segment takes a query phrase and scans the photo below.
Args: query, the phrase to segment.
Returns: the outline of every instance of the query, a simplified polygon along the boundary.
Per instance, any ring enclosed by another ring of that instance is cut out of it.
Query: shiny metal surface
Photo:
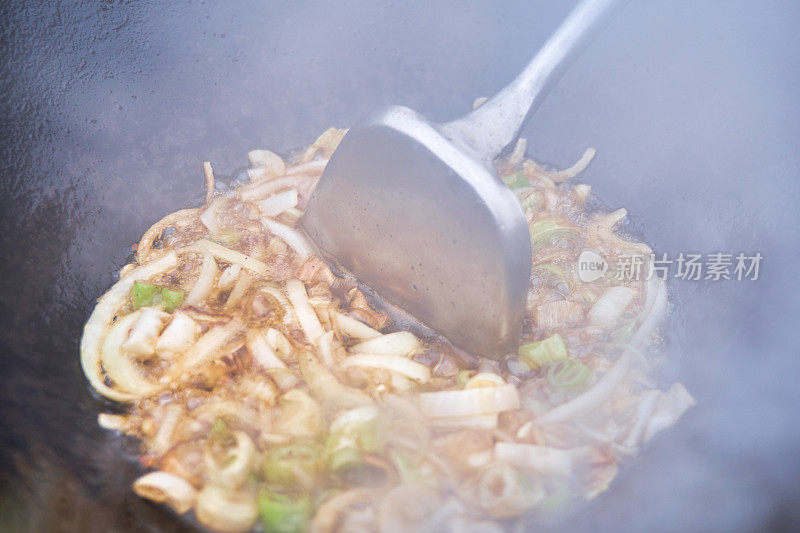
[[[378,295],[473,354],[497,358],[516,348],[521,332],[532,259],[527,222],[515,197],[494,173],[493,161],[516,137],[532,112],[601,23],[616,0],[582,0],[522,72],[510,85],[469,115],[439,127],[408,108],[391,107],[367,123],[348,132],[327,167],[300,222],[321,253],[334,266],[351,273]]]

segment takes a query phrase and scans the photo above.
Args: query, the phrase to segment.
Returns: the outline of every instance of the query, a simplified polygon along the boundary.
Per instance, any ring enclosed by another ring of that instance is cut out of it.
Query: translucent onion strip
[[[327,159],[319,159],[295,166],[288,169],[286,173],[289,176],[299,176],[303,175],[308,176],[318,176],[322,174],[329,160]]]
[[[138,262],[143,265],[149,260],[153,242],[159,237],[166,228],[174,226],[185,225],[190,225],[196,222],[198,215],[201,211],[201,208],[191,208],[170,213],[154,224],[144,233],[138,244],[136,256]]]
[[[158,389],[157,385],[149,381],[142,375],[129,355],[123,352],[121,347],[130,330],[139,319],[143,310],[142,309],[119,319],[112,327],[102,344],[101,351],[101,361],[107,375],[119,389],[138,398],[151,394]]]
[[[304,284],[298,280],[289,280],[286,284],[288,298],[292,305],[300,325],[304,332],[306,337],[311,343],[315,343],[320,336],[324,334],[324,330],[315,312],[308,302],[308,296]]]
[[[233,431],[232,435],[235,441],[235,446],[227,452],[224,464],[218,464],[210,455],[206,455],[206,462],[209,467],[209,476],[213,484],[232,489],[236,489],[242,485],[250,474],[256,457],[256,447],[252,440],[246,433],[239,431]]]
[[[266,150],[253,150],[248,153],[248,157],[250,164],[255,172],[248,171],[249,176],[252,180],[279,177],[285,174],[286,170],[286,165],[282,158],[273,152]]]
[[[495,458],[499,461],[505,462],[520,468],[531,469],[541,473],[567,476],[572,475],[574,451],[545,446],[499,441],[494,445]]]
[[[264,285],[259,288],[259,291],[274,297],[284,310],[283,323],[287,325],[297,325],[297,320],[294,309],[285,294],[278,287],[271,285]]]
[[[231,263],[241,264],[245,268],[258,274],[265,276],[270,273],[270,267],[265,263],[261,261],[242,253],[223,246],[206,239],[201,239],[196,243],[202,248],[218,258]]]
[[[220,223],[217,221],[216,210],[219,205],[219,202],[212,202],[203,212],[199,217],[199,219],[204,226],[213,234],[217,234],[220,229]]]
[[[158,356],[164,359],[173,359],[178,355],[186,351],[197,339],[201,333],[201,326],[187,314],[177,309],[172,315],[171,321],[164,330],[156,343],[155,349]]]
[[[244,532],[250,530],[256,522],[258,511],[255,496],[246,490],[232,491],[225,488],[209,484],[205,486],[198,496],[195,511],[196,517],[200,523],[216,531],[231,533]]]
[[[242,265],[237,263],[236,264],[232,264],[225,269],[220,276],[217,286],[219,290],[224,291],[231,288],[237,279],[242,269]]]
[[[296,190],[292,189],[273,195],[257,203],[260,212],[264,215],[270,217],[274,217],[291,208],[296,206],[298,201],[298,195]]]
[[[605,291],[601,297],[595,303],[590,310],[587,315],[591,324],[602,327],[612,327],[616,324],[628,305],[632,302],[636,295],[636,291],[628,287],[620,286],[614,286]]]
[[[430,419],[433,426],[445,428],[465,428],[492,429],[498,426],[499,413],[491,413],[489,414],[480,414],[476,415],[436,418]]]
[[[313,253],[312,249],[306,238],[297,230],[285,225],[266,218],[261,220],[269,232],[277,236],[286,242],[297,254],[302,260]]]
[[[205,179],[206,187],[206,204],[210,204],[212,202],[215,189],[215,179],[211,163],[209,162],[203,162],[203,167]]]
[[[137,479],[132,485],[134,493],[143,498],[159,503],[165,503],[171,507],[179,514],[185,513],[193,507],[197,496],[196,490],[188,481],[176,475],[161,471],[156,471],[147,474]]]
[[[264,334],[253,330],[249,330],[247,336],[247,347],[257,363],[262,367],[266,369],[288,369],[283,360],[279,358],[269,345]]]
[[[450,390],[434,392],[424,392],[419,395],[420,407],[424,414],[435,418],[477,415],[495,413],[511,410],[518,409],[520,405],[520,398],[516,387],[511,384],[492,387],[480,387],[462,390]]]
[[[240,187],[237,193],[242,201],[253,201],[263,199],[271,194],[282,190],[291,188],[295,189],[310,179],[304,176],[289,176],[280,178],[267,180],[262,180]]]
[[[402,355],[408,355],[421,346],[419,339],[411,333],[406,331],[401,331],[394,333],[388,334],[369,340],[357,344],[350,348],[351,353],[391,354]]]
[[[550,173],[550,178],[555,182],[561,182],[575,177],[586,169],[593,159],[596,153],[596,148],[587,148],[580,159],[568,168],[557,172]]]
[[[334,350],[334,331],[329,331],[318,337],[318,344],[321,361],[329,368],[333,368],[336,362],[333,354]]]
[[[571,400],[549,411],[535,420],[538,425],[559,423],[593,409],[609,398],[628,373],[634,352],[631,348],[627,348],[610,370],[590,389]]]
[[[336,319],[342,332],[354,339],[365,340],[374,339],[382,336],[383,334],[362,322],[343,313],[335,312]]]
[[[235,306],[241,299],[254,281],[251,275],[247,272],[242,272],[239,276],[229,294],[225,304],[225,308],[229,309]]]
[[[80,346],[82,370],[92,386],[99,394],[117,401],[131,401],[137,396],[115,390],[105,385],[100,369],[100,346],[107,328],[117,312],[127,301],[132,287],[135,281],[146,281],[159,274],[165,273],[176,266],[178,261],[177,256],[174,252],[169,252],[163,256],[153,261],[133,269],[109,289],[99,300],[85,326]]]
[[[220,326],[213,327],[202,336],[198,340],[192,347],[187,350],[184,356],[179,363],[170,368],[169,375],[173,379],[178,377],[181,373],[190,371],[200,367],[212,360],[215,356],[222,355],[218,352],[234,341],[243,331],[243,324],[235,319],[227,324]]]
[[[143,307],[128,337],[122,345],[122,349],[135,355],[140,359],[144,359],[155,353],[155,345],[158,337],[164,325],[164,322],[170,318],[169,314],[152,307]]]
[[[429,381],[431,376],[430,369],[426,366],[401,355],[377,354],[358,354],[347,357],[340,367],[345,368],[354,366],[361,367],[374,368],[387,370],[398,373],[421,383],[425,383]]]
[[[199,277],[193,286],[186,298],[185,303],[192,306],[197,305],[203,301],[208,295],[212,291],[218,270],[216,262],[211,253],[205,253],[203,256],[203,261]]]

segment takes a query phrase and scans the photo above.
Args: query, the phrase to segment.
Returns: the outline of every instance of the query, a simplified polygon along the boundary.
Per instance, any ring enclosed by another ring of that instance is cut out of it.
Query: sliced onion
[[[549,174],[551,178],[554,182],[559,182],[567,180],[576,176],[585,170],[593,159],[596,153],[596,148],[587,148],[581,158],[571,166],[569,168]]]
[[[218,202],[212,202],[202,213],[199,218],[203,225],[208,229],[211,234],[216,234],[220,231],[221,227],[217,219],[216,212],[218,206]]]
[[[197,496],[195,488],[187,481],[176,475],[162,471],[156,471],[147,474],[137,479],[133,484],[133,492],[143,498],[159,503],[165,503],[175,510],[179,514],[185,513],[193,507]]]
[[[215,178],[212,166],[210,162],[206,161],[207,162],[203,162],[203,168],[205,177],[206,189],[206,204],[211,204],[215,190]]]
[[[122,350],[130,352],[134,354],[140,359],[144,359],[155,353],[155,344],[166,320],[170,318],[169,314],[152,307],[143,307],[141,312],[128,337],[122,344]]]
[[[195,516],[200,523],[213,530],[229,533],[245,532],[251,530],[257,519],[258,513],[256,498],[250,491],[246,490],[235,491],[209,484],[204,486],[198,496],[195,511]]]
[[[309,531],[316,533],[332,533],[336,531],[336,527],[341,515],[350,507],[360,503],[369,501],[380,497],[380,493],[376,492],[376,489],[372,487],[366,488],[355,488],[332,496],[319,506],[313,516],[309,526]]]
[[[192,306],[197,305],[203,301],[213,289],[216,276],[218,272],[217,264],[211,253],[203,253],[203,261],[199,277],[185,299],[185,303]]]
[[[105,429],[112,430],[122,431],[128,426],[128,416],[108,413],[100,413],[97,418],[99,426]]]
[[[536,423],[540,425],[558,423],[574,417],[597,407],[611,396],[617,387],[627,375],[634,352],[629,346],[609,371],[590,389],[571,400],[549,411],[536,419]]]
[[[333,331],[328,331],[318,338],[318,344],[321,361],[329,368],[333,368],[336,362],[333,354],[334,350],[334,335]]]
[[[411,333],[406,331],[399,332],[388,334],[356,344],[349,349],[351,353],[391,354],[400,355],[407,355],[420,347],[420,342],[418,338]]]
[[[209,471],[208,476],[213,484],[234,490],[241,486],[251,473],[256,456],[256,448],[252,440],[246,433],[239,431],[233,431],[232,435],[235,441],[235,447],[226,454],[226,462],[222,465],[218,464],[210,454],[206,452],[205,459]]]
[[[230,309],[238,303],[253,283],[254,281],[252,275],[248,272],[244,272],[239,275],[237,280],[229,294],[225,303],[225,308]]]
[[[376,405],[365,405],[344,411],[336,417],[330,425],[329,429],[329,433],[349,432],[354,428],[358,428],[377,420],[380,415],[380,411]]]
[[[136,255],[137,260],[140,265],[145,265],[150,258],[153,243],[163,232],[167,228],[173,226],[177,227],[184,226],[192,226],[197,220],[198,215],[202,208],[194,208],[177,211],[167,215],[152,225],[143,235],[138,244]]]
[[[483,414],[465,416],[459,416],[439,418],[435,418],[431,419],[431,424],[436,427],[457,428],[468,428],[491,429],[497,427],[499,416],[498,412],[497,413]]]
[[[273,152],[266,150],[254,150],[247,153],[250,164],[254,169],[258,169],[262,171],[261,177],[278,177],[283,175],[286,170],[286,166],[282,158]],[[249,177],[253,178],[252,173]]]
[[[329,160],[327,159],[318,159],[313,161],[292,167],[287,170],[286,175],[293,176],[310,175],[317,176],[321,175],[325,168]]]
[[[155,350],[158,356],[164,359],[173,359],[178,355],[186,351],[197,339],[201,333],[201,326],[187,314],[182,311],[178,310],[172,314],[172,320],[163,331],[156,344]]]
[[[161,456],[167,452],[174,444],[173,437],[178,424],[183,414],[182,407],[175,403],[170,403],[166,408],[163,418],[159,421],[158,430],[153,438],[147,444],[150,455]]]
[[[270,267],[265,263],[261,261],[242,253],[223,246],[206,239],[201,239],[196,244],[218,258],[231,263],[241,264],[244,268],[266,277],[270,272]]]
[[[375,339],[384,335],[381,332],[358,320],[345,314],[339,312],[335,312],[336,319],[342,332],[352,338],[366,340]]]
[[[88,381],[99,394],[117,401],[131,401],[137,397],[133,394],[117,391],[105,385],[100,368],[100,346],[104,335],[109,324],[119,309],[126,303],[134,282],[148,280],[157,275],[168,271],[176,266],[178,261],[176,252],[168,252],[163,256],[153,261],[133,269],[109,289],[99,300],[87,322],[84,329],[80,347],[82,369]]]
[[[314,252],[306,239],[298,230],[274,221],[263,217],[262,222],[270,232],[277,236],[286,242],[298,255],[302,260]]]
[[[169,373],[169,377],[173,379],[178,377],[184,372],[191,371],[204,365],[213,359],[216,355],[225,355],[218,352],[237,339],[243,330],[243,325],[238,320],[234,319],[227,324],[213,327],[197,340],[197,342],[188,349],[179,363],[170,368]]]
[[[481,387],[503,385],[507,383],[500,375],[489,372],[481,372],[470,378],[466,383],[464,387],[466,389]]]
[[[291,189],[286,191],[273,195],[257,203],[260,212],[265,216],[272,217],[277,216],[288,209],[297,206],[298,195],[296,190]]]
[[[524,469],[532,469],[544,474],[549,474],[569,476],[573,473],[573,459],[575,455],[574,451],[545,446],[498,441],[495,445],[494,451],[496,459]]]
[[[494,463],[483,470],[480,475],[477,488],[478,504],[491,516],[497,518],[511,518],[519,516],[527,509],[535,505],[544,498],[545,494],[540,483],[533,483],[509,464],[501,463]]]
[[[561,300],[549,302],[539,305],[535,309],[534,316],[536,327],[545,330],[554,330],[566,326],[572,326],[580,324],[583,320],[583,309],[581,305],[571,301]]]
[[[347,386],[341,383],[336,376],[332,374],[328,368],[318,361],[314,355],[307,351],[301,351],[298,355],[299,367],[302,375],[308,384],[311,391],[329,408],[334,407],[349,408],[372,404],[371,398],[364,391]]]
[[[428,416],[440,418],[444,417],[467,416],[494,413],[518,409],[520,405],[520,398],[516,387],[511,384],[492,387],[482,387],[460,390],[451,390],[421,393],[419,397],[421,411]]]
[[[286,365],[269,345],[264,334],[250,330],[247,336],[247,348],[253,356],[255,361],[262,367],[266,369],[287,369]]]
[[[220,276],[217,286],[219,290],[224,291],[232,287],[239,275],[242,269],[242,264],[235,263],[227,267]]]
[[[398,373],[421,383],[425,383],[430,380],[430,371],[428,367],[401,355],[387,354],[369,354],[363,353],[347,357],[341,365],[342,368],[347,368],[352,366],[382,369]]]
[[[315,312],[308,302],[308,298],[305,286],[300,280],[289,280],[286,284],[288,298],[294,308],[298,320],[309,342],[314,343],[324,334],[324,330]]]
[[[305,212],[295,207],[292,207],[285,210],[281,215],[282,222],[284,222],[289,225],[294,227]]]
[[[294,309],[285,294],[275,285],[268,284],[260,287],[259,291],[272,296],[281,306],[284,311],[283,323],[287,325],[298,325],[298,323]]]
[[[112,327],[102,344],[101,351],[101,360],[107,375],[119,389],[137,398],[152,394],[158,387],[143,376],[129,356],[121,351],[122,345],[131,330],[139,319],[143,310],[142,309],[119,319]]]
[[[278,330],[273,328],[268,328],[266,335],[266,339],[269,346],[277,353],[279,357],[286,358],[290,357],[292,355],[293,349],[292,345],[285,335]]]
[[[252,201],[262,199],[275,192],[291,188],[295,189],[310,178],[302,176],[289,176],[280,178],[267,180],[262,180],[240,187],[237,192],[240,199],[244,201]]]
[[[589,322],[593,325],[606,328],[613,327],[618,322],[619,318],[636,296],[636,291],[628,287],[620,286],[615,286],[608,289],[603,294],[592,307],[588,313]]]

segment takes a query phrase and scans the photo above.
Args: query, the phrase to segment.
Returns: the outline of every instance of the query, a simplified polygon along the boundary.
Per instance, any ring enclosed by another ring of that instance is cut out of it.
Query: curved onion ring
[[[148,261],[154,240],[162,233],[165,228],[183,223],[188,226],[187,222],[193,223],[197,221],[202,208],[191,208],[177,211],[169,214],[151,226],[143,235],[138,244],[136,256],[138,263],[143,264]]]
[[[590,410],[610,397],[627,374],[635,351],[630,347],[626,347],[624,352],[610,370],[590,389],[571,400],[554,408],[536,419],[536,423],[540,425],[558,423]]]
[[[80,347],[82,369],[88,381],[99,394],[116,401],[127,402],[136,399],[136,395],[116,390],[109,387],[104,383],[100,368],[100,348],[106,329],[115,316],[117,312],[126,302],[134,282],[148,280],[173,268],[177,265],[177,253],[169,252],[163,256],[151,262],[135,268],[111,287],[99,300],[87,322],[84,329]]]
[[[120,389],[137,397],[144,397],[156,391],[159,387],[142,376],[133,363],[130,357],[121,352],[121,346],[133,326],[141,314],[141,309],[119,319],[111,328],[102,344],[101,351],[101,361],[107,375]]]

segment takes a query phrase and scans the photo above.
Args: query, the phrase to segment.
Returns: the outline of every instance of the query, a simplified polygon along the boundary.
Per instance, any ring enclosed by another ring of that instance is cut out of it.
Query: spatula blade
[[[351,129],[335,151],[309,202],[300,224],[326,260],[345,270],[390,303],[401,308],[460,347],[476,355],[497,358],[516,348],[521,332],[531,265],[530,235],[522,210],[512,192],[480,162],[438,132],[437,128],[409,109],[394,106],[366,125]]]

